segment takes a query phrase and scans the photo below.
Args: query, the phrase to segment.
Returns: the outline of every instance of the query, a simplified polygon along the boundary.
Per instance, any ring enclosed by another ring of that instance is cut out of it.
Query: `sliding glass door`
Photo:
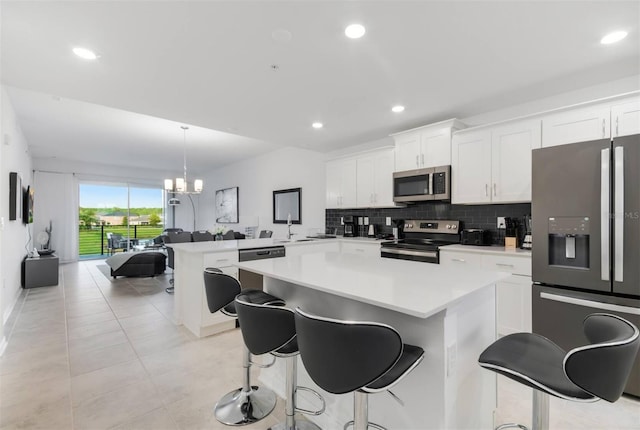
[[[124,252],[144,249],[151,244],[153,238],[161,234],[164,228],[164,221],[165,217],[163,199],[163,190],[159,188],[153,188],[130,184],[125,184],[98,182],[81,182],[79,188],[79,254],[81,259],[94,258],[102,258],[118,252]]]

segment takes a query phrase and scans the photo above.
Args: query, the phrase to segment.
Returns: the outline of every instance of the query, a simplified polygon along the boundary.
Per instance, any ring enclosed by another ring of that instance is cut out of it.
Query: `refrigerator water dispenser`
[[[554,266],[583,269],[589,269],[590,265],[589,258],[589,217],[554,217],[549,219],[548,226],[549,265]]]

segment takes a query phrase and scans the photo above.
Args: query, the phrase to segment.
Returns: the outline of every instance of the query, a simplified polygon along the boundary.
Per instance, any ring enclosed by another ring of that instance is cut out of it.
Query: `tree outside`
[[[162,221],[160,217],[157,213],[151,213],[149,217],[149,224],[152,226],[158,226],[161,222]]]
[[[96,213],[96,209],[92,208],[79,208],[79,220],[81,225],[86,229],[90,229],[92,225],[100,223]]]
[[[127,226],[129,223],[128,217],[126,216],[125,215],[122,219],[122,225]]]

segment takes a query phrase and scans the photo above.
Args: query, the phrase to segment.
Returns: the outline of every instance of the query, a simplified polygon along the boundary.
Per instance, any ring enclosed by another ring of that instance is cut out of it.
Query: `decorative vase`
[[[219,241],[224,239],[223,238],[222,234],[219,234],[219,233],[215,235],[215,241]]]

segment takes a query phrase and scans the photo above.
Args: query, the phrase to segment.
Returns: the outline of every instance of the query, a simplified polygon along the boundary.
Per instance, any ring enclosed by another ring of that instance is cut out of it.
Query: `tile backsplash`
[[[379,232],[392,233],[392,226],[385,226],[386,216],[395,219],[443,219],[460,220],[462,224],[461,228],[481,228],[492,232],[493,242],[497,244],[503,243],[504,239],[497,229],[497,217],[512,217],[522,220],[523,216],[531,214],[531,203],[511,204],[469,205],[454,205],[443,202],[424,202],[409,205],[403,208],[363,209],[326,209],[325,224],[328,229],[337,228],[338,234],[343,234],[344,230],[340,222],[341,217],[348,215],[363,217],[369,217],[369,223],[377,226]]]

